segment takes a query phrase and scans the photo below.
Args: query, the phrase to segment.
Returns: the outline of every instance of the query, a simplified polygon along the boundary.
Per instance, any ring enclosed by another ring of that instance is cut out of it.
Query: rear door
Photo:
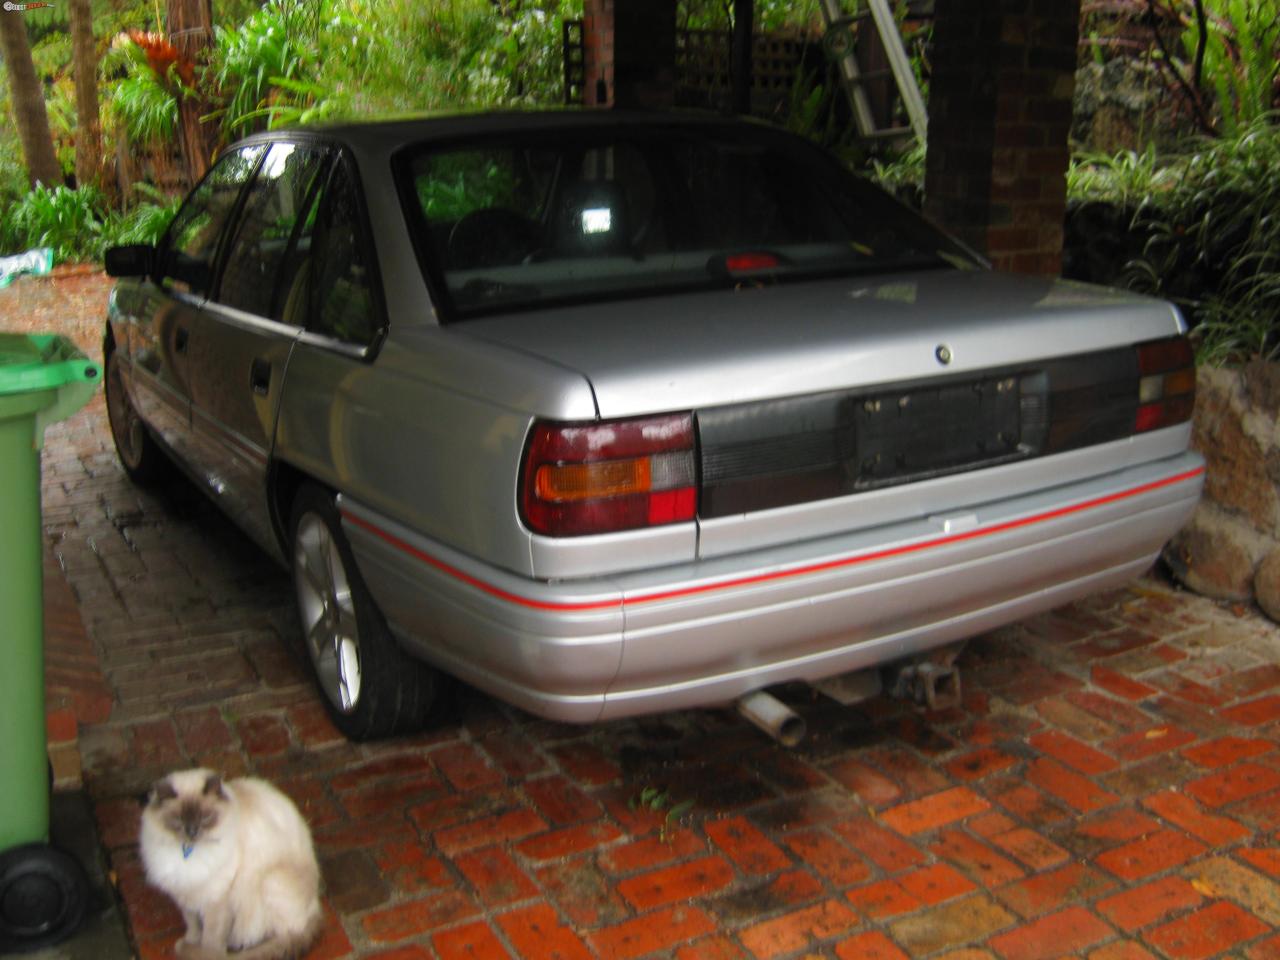
[[[290,303],[286,314],[305,327],[291,356],[277,432],[277,455],[315,478],[347,492],[396,490],[402,476],[421,485],[420,463],[423,444],[395,434],[391,426],[405,413],[399,410],[383,412],[372,397],[372,361],[388,327],[370,226],[356,165],[350,156],[342,153],[331,166],[321,195],[306,268],[308,279]],[[414,411],[409,416],[426,420],[425,411]]]
[[[306,267],[320,183],[329,155],[326,148],[313,142],[271,142],[255,176],[245,192],[237,222],[229,232],[216,289],[205,306],[191,342],[192,426],[200,444],[201,471],[222,508],[250,535],[272,553],[277,550],[267,499],[267,468],[285,369],[302,327],[292,308],[309,281]]]
[[[200,322],[201,310],[211,290],[223,233],[235,211],[241,190],[248,181],[265,148],[261,145],[250,145],[226,153],[185,200],[160,245],[157,257],[158,286],[147,284],[144,289],[145,302],[135,314],[146,319],[130,334],[129,351],[136,409],[182,460],[190,464],[195,453],[190,420],[191,384],[191,337]]]

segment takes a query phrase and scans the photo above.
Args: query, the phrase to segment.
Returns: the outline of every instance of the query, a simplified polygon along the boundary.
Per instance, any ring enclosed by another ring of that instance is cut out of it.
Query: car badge
[[[939,363],[945,366],[950,364],[953,358],[952,350],[946,344],[939,344],[935,351],[935,355]]]

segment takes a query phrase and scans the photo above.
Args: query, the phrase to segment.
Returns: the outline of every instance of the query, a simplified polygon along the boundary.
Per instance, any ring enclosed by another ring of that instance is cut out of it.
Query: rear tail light
[[[696,512],[696,473],[692,414],[682,413],[646,418],[585,423],[539,423],[534,426],[525,454],[521,499],[523,518],[532,531],[551,536],[575,536],[641,528],[692,520]]]
[[[1187,338],[1181,336],[1172,338],[1144,343],[1137,346],[1139,377],[1135,433],[1141,433],[1185,422],[1191,418],[1194,406],[1196,381],[1193,351]]]

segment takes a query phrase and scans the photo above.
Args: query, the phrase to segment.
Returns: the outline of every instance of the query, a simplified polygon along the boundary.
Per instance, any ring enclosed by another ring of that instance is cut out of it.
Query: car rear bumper
[[[991,629],[1140,575],[1189,516],[1203,487],[1204,465],[1198,454],[1186,453],[1096,478],[951,513],[702,561],[627,574],[559,582],[534,581],[502,571],[434,543],[343,496],[338,505],[364,578],[395,632],[412,652],[464,680],[545,718],[578,722],[724,703],[766,685],[795,680],[810,681],[907,657]]]

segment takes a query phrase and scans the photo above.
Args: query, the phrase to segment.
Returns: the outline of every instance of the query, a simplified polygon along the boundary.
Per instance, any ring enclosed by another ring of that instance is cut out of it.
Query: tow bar
[[[960,671],[955,661],[963,649],[964,643],[940,648],[914,661],[886,667],[886,687],[891,696],[899,699],[910,700],[930,710],[944,710],[960,705],[962,698]]]

